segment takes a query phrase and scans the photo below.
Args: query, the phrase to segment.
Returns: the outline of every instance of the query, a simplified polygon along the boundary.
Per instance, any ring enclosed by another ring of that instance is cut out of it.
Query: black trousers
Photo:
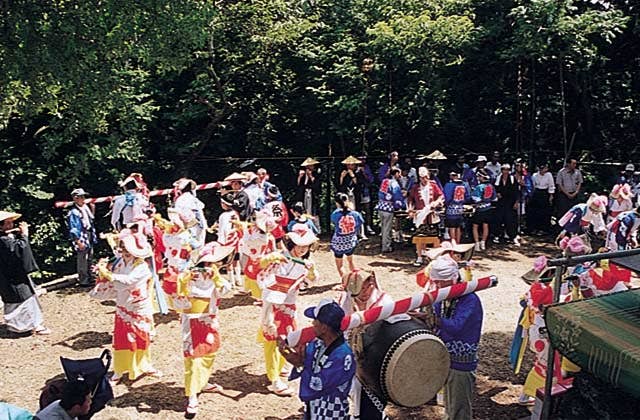
[[[527,211],[527,227],[529,231],[540,230],[547,232],[551,232],[551,227],[550,222],[553,208],[549,201],[549,195],[548,190],[535,189]]]
[[[507,205],[498,204],[496,208],[495,217],[496,234],[500,239],[505,229],[509,239],[513,240],[517,234],[517,213],[513,206]]]

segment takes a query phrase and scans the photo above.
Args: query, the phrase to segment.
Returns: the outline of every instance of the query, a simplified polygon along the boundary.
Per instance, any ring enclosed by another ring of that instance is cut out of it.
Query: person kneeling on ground
[[[70,381],[65,384],[63,389],[62,398],[53,402],[43,409],[36,413],[33,420],[73,420],[81,416],[88,414],[90,410],[92,400],[91,387],[83,380],[79,379]]]

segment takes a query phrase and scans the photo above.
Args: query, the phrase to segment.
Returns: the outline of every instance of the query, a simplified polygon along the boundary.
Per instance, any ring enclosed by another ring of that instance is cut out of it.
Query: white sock
[[[198,399],[197,395],[193,395],[189,397],[188,401],[189,405],[194,406],[198,405]]]
[[[482,241],[480,241],[480,248],[481,250],[485,250],[486,249],[486,245],[484,240]]]

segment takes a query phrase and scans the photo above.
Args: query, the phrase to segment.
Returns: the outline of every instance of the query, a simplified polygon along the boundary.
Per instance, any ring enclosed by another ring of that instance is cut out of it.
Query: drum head
[[[380,375],[385,392],[394,403],[407,407],[415,407],[423,405],[432,399],[443,386],[448,376],[450,365],[449,354],[443,342],[437,337],[424,330],[410,331],[399,339],[387,353]]]

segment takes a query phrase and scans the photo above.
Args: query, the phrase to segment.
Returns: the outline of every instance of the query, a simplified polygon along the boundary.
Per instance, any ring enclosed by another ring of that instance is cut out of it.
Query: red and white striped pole
[[[110,202],[116,199],[119,195],[111,196],[91,198],[87,198],[84,203],[96,203],[94,204]],[[200,184],[196,186],[195,190],[203,190],[210,189],[219,188],[225,184],[224,182],[215,182],[213,183]],[[151,197],[167,195],[171,194],[175,190],[172,188],[168,189],[164,189],[154,190],[149,192],[149,196]],[[55,208],[61,208],[68,207],[73,205],[73,201],[57,201],[54,205]]]
[[[376,307],[363,311],[357,312],[349,316],[345,316],[341,324],[341,329],[344,331],[363,325],[370,324],[377,321],[386,319],[391,316],[406,313],[417,309],[421,307],[430,305],[447,300],[456,298],[481,290],[494,287],[498,284],[497,277],[492,275],[467,282],[458,283],[452,286],[438,289],[427,293],[418,293],[410,297],[396,301],[390,304]],[[290,333],[286,337],[287,344],[292,347],[309,342],[316,336],[312,327],[307,327]]]

